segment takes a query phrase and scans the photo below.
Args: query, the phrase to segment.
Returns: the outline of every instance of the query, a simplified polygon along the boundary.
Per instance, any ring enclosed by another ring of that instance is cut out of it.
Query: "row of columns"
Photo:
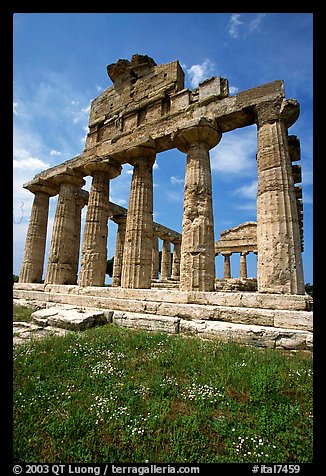
[[[231,272],[231,263],[230,259],[232,254],[234,254],[232,252],[228,252],[228,253],[221,253],[221,254],[224,258],[224,279],[228,279],[232,277]],[[240,278],[242,279],[246,279],[247,277],[247,262],[246,258],[249,253],[249,251],[242,251],[244,252],[240,252]],[[257,252],[254,253],[257,255]]]
[[[180,265],[181,241],[173,241],[174,247],[172,265],[172,270],[171,267],[171,243],[168,239],[163,239],[162,257],[161,262],[161,268],[159,261],[159,235],[153,231],[151,264],[151,281],[158,278],[158,273],[160,272],[162,281],[172,278],[176,280],[180,280]],[[121,286],[122,282],[123,257],[124,255],[127,217],[124,215],[119,216],[115,215],[114,217],[114,221],[118,226],[116,240],[112,278],[112,286],[116,287]]]
[[[279,103],[256,108],[256,120],[258,128],[258,152],[257,237],[258,259],[258,290],[262,292],[277,292],[295,294],[304,294],[299,225],[295,194],[287,142],[287,128],[281,117]],[[214,225],[212,203],[212,188],[209,150],[218,144],[222,134],[212,121],[202,118],[196,124],[177,131],[172,138],[174,145],[187,155],[184,192],[184,202],[182,226],[182,246],[175,254],[180,256],[180,290],[214,291],[215,280]],[[75,284],[78,265],[80,224],[80,215],[83,202],[77,199],[84,181],[82,176],[70,171],[54,177],[52,189],[29,187],[35,196],[27,237],[20,278],[21,282],[41,282],[44,256],[49,197],[59,193],[53,228],[45,283]],[[156,151],[154,147],[139,146],[128,150],[126,160],[134,166],[125,229],[123,223],[118,233],[116,257],[119,262],[119,269],[114,276],[114,285],[120,281],[122,288],[150,288],[157,258],[153,256],[153,165],[155,161]],[[89,165],[86,171],[92,177],[82,247],[81,268],[78,280],[78,286],[104,286],[106,268],[109,207],[109,181],[121,174],[121,165],[109,159],[101,159]],[[162,274],[165,278],[169,274],[167,260],[163,259]],[[167,255],[169,244],[164,243],[163,247]],[[172,272],[177,274],[176,267]]]

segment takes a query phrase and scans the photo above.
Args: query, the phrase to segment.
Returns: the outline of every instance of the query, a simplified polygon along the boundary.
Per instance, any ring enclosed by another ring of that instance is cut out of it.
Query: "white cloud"
[[[80,110],[72,112],[73,116],[74,116],[73,121],[74,124],[83,123],[87,122],[90,110],[91,104],[89,103],[90,104],[86,107],[80,109]]]
[[[37,158],[32,157],[28,157],[28,158],[21,160],[13,159],[13,168],[16,169],[22,169],[35,170],[40,169],[42,170],[48,167],[50,165]]]
[[[17,112],[18,107],[18,103],[17,102],[13,102],[13,113],[14,115],[18,115],[18,110]]]
[[[223,134],[221,142],[210,151],[211,159],[211,164],[212,172],[224,175],[225,176],[249,176],[258,171],[256,167],[257,136],[256,127],[247,127],[247,128],[234,131]]]
[[[254,19],[248,22],[242,21],[244,17],[245,19],[249,18],[249,14],[243,15],[234,13],[231,16],[230,20],[228,24],[228,32],[232,38],[238,38],[241,36],[246,36],[255,32],[259,32],[262,20],[267,13],[257,13]],[[241,21],[240,19],[241,16]]]
[[[239,20],[239,19],[241,15],[239,14],[233,13],[235,14],[232,14],[229,22],[228,29],[229,34],[234,38],[238,38],[239,34],[239,29],[242,24],[243,26],[243,22]]]
[[[184,179],[179,177],[180,176],[171,176],[170,178],[170,182],[175,185],[181,184],[184,183]]]
[[[95,85],[95,88],[97,92],[100,92],[104,90],[104,88],[98,85]]]
[[[187,68],[187,72],[190,78],[190,81],[192,88],[196,88],[202,81],[212,76],[215,68],[215,64],[210,60],[209,59],[205,59],[202,64],[196,64],[192,65],[188,70]]]
[[[184,199],[184,196],[183,191],[176,191],[170,190],[166,192],[166,196],[167,200],[174,202],[181,203],[183,203]]]
[[[249,199],[252,200],[256,200],[257,190],[257,180],[252,180],[249,184],[241,186],[235,190],[234,190],[233,194],[241,198]]]
[[[62,154],[61,152],[53,149],[51,150],[50,151],[50,155],[53,156],[61,156]]]
[[[239,90],[240,89],[234,86],[229,86],[229,93],[232,94],[236,94]]]
[[[256,18],[249,23],[249,32],[251,33],[255,31],[260,31],[260,28],[261,22],[263,18],[266,14],[267,13],[260,13],[258,14],[257,14]]]

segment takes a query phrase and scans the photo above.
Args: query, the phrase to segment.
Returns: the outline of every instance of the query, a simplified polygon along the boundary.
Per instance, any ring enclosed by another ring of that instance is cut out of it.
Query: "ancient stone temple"
[[[160,297],[160,289],[151,290],[160,270],[161,282],[172,280],[178,283],[178,290],[170,291],[172,302],[186,305],[202,303],[219,306],[215,283],[215,254],[224,253],[226,278],[228,274],[228,255],[232,252],[221,239],[217,246],[214,241],[214,218],[212,206],[212,182],[210,166],[210,150],[220,142],[222,135],[235,129],[257,124],[257,171],[258,175],[257,214],[254,243],[249,243],[251,224],[239,229],[241,246],[233,251],[240,253],[242,278],[246,277],[246,252],[257,253],[257,289],[255,306],[270,309],[270,299],[279,296],[277,308],[287,310],[307,311],[309,307],[304,287],[301,251],[303,246],[302,219],[302,190],[297,184],[301,182],[300,166],[292,163],[300,160],[300,143],[297,137],[288,135],[288,129],[299,117],[299,104],[295,99],[285,99],[283,81],[277,80],[230,96],[227,79],[215,77],[206,80],[192,91],[184,88],[184,73],[178,61],[160,65],[147,56],[134,55],[131,60],[121,59],[106,68],[113,85],[92,101],[85,148],[80,155],[38,174],[24,186],[35,195],[31,214],[19,282],[15,287],[16,297],[27,297],[26,292],[40,293],[59,302],[71,302],[66,296],[100,296],[117,301],[143,294],[148,289],[150,301],[162,304],[167,298]],[[186,154],[183,218],[181,234],[153,222],[153,166],[156,154],[175,147]],[[123,166],[127,163],[133,166],[128,209],[121,209],[108,201],[110,182],[118,179]],[[104,288],[107,254],[108,219],[113,219],[118,225],[112,287]],[[31,286],[32,283],[41,283],[43,273],[49,199],[56,195],[58,199],[44,284]],[[81,210],[87,205],[86,219],[80,254]],[[158,238],[163,240],[161,271],[158,262]],[[87,175],[93,177],[89,193],[82,189]],[[230,293],[224,302],[226,306],[235,306]],[[103,302],[97,297],[97,303],[103,307]],[[177,315],[171,309],[167,316]],[[112,308],[113,300],[105,304]],[[173,261],[170,255],[173,243]]]

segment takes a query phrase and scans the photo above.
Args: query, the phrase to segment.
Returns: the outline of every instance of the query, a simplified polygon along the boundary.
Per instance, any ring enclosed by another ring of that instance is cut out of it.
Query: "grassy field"
[[[282,352],[157,333],[147,333],[109,325],[79,333],[70,333],[65,337],[50,337],[14,348],[14,458],[16,462],[78,463],[123,462],[206,463],[222,462],[299,463],[312,461],[312,356],[306,352]],[[15,320],[29,319],[30,312],[15,307]]]

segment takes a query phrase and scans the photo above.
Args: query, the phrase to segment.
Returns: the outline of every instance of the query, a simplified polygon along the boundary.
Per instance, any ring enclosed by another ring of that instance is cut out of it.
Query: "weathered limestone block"
[[[199,335],[206,338],[213,339],[217,339],[223,342],[234,342],[262,347],[284,349],[311,349],[312,333],[299,330],[266,327],[264,326],[238,324],[223,322],[189,321],[180,319],[179,334]]]
[[[198,100],[199,104],[203,105],[218,99],[222,99],[228,96],[229,94],[228,80],[224,78],[218,77],[213,77],[202,82],[199,86],[199,98]]]
[[[207,119],[201,119],[197,124],[179,131],[174,138],[175,145],[180,150],[187,153],[187,158],[184,193],[184,203],[182,227],[182,238],[180,272],[180,290],[214,291],[215,269],[214,226],[212,203],[212,188],[209,149],[215,146],[221,139],[221,134]]]
[[[56,195],[57,191],[55,185],[51,186],[41,180],[39,184],[28,183],[24,187],[31,191],[35,195],[32,207],[28,229],[25,243],[25,247],[19,279],[19,283],[40,283],[42,279],[46,241],[49,205],[49,200],[50,196]]]
[[[114,311],[113,318],[113,323],[120,326],[128,327],[147,330],[159,332],[165,332],[169,333],[174,334],[178,333],[179,319],[174,317],[151,315],[153,314],[141,314],[128,312]]]
[[[131,185],[126,226],[121,283],[122,288],[151,288],[152,257],[153,233],[153,177],[152,170],[155,159],[155,150],[148,147],[139,147],[129,152],[129,161],[134,167]]]
[[[109,180],[116,177],[120,174],[122,169],[121,165],[109,160],[107,161],[100,161],[89,166],[89,171],[93,177],[88,203],[82,246],[81,271],[79,273],[78,286],[103,286],[105,281],[107,254],[108,221],[109,215]]]
[[[107,324],[107,318],[102,310],[97,310],[76,308],[67,309],[55,307],[52,307],[32,313],[32,317],[35,322],[42,327],[49,326],[71,330],[84,330],[91,327]]]
[[[288,144],[286,123],[287,119],[282,111],[288,112],[288,102],[264,104],[256,107],[258,131],[258,150],[257,154],[258,174],[257,209],[257,238],[258,256],[257,269],[258,291],[272,293],[297,294],[304,294],[303,270],[302,265],[300,230]],[[298,114],[299,106],[291,102],[291,108]]]

